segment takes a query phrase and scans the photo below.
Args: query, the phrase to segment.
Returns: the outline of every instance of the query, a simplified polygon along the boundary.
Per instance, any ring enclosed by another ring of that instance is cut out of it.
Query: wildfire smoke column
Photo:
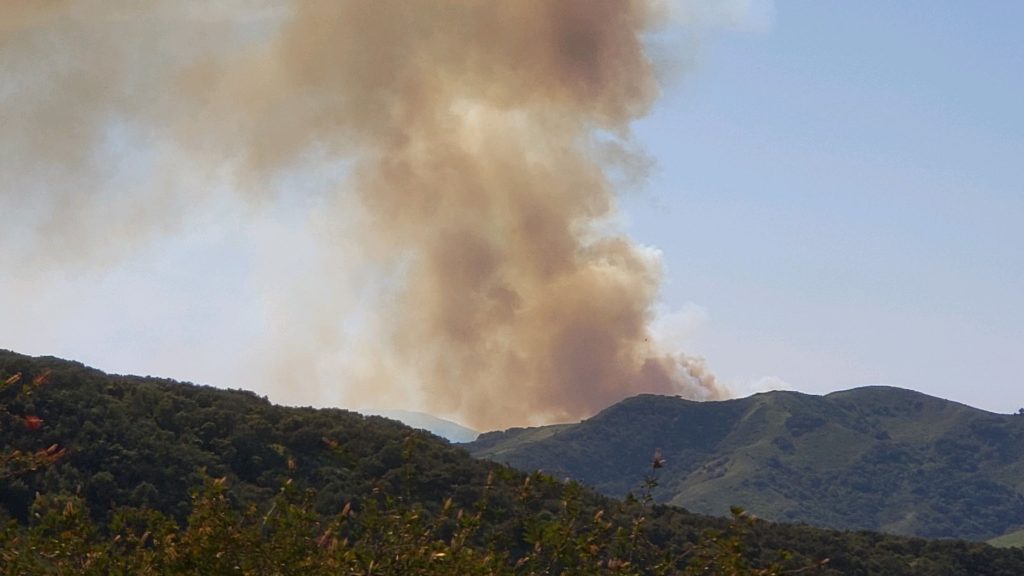
[[[350,402],[369,404],[382,395],[401,396],[411,390],[430,412],[454,416],[479,429],[579,419],[637,392],[656,392],[707,398],[721,393],[701,362],[661,347],[649,330],[662,276],[659,253],[635,243],[609,226],[617,211],[609,166],[630,168],[637,160],[629,154],[629,123],[645,113],[659,92],[653,67],[645,51],[644,36],[665,17],[662,3],[636,0],[297,0],[272,14],[279,22],[269,31],[238,35],[228,50],[214,43],[205,50],[146,74],[146,82],[134,82],[132,122],[153,127],[188,153],[197,166],[230,162],[241,193],[259,203],[258,184],[303,166],[311,157],[348,160],[346,175],[323,204],[348,221],[355,204],[362,216],[345,229],[346,240],[323,239],[323,249],[339,261],[366,263],[366,275],[385,279],[386,293],[371,316],[375,341],[362,344],[363,368],[340,381]],[[308,315],[327,319],[344,313],[342,302],[296,300],[293,306],[316,306]],[[151,1],[131,12],[157,11],[168,3]],[[231,6],[266,8],[262,2],[238,1]],[[123,54],[134,67],[144,56]],[[118,65],[107,62],[116,87]],[[148,91],[153,95],[151,107],[141,105]],[[287,342],[277,348],[287,363]]]

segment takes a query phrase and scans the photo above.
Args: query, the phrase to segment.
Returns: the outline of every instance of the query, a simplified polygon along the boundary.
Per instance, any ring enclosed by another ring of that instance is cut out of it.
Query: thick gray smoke
[[[429,411],[454,416],[479,429],[580,418],[634,393],[651,392],[715,398],[720,392],[701,362],[661,348],[649,331],[662,273],[658,254],[609,229],[617,207],[608,168],[638,170],[639,160],[629,155],[629,123],[646,112],[659,91],[642,36],[664,16],[656,3],[633,0],[347,0],[295,0],[284,5],[258,2],[150,2],[5,0],[0,25],[0,171],[0,208],[32,224],[34,248],[56,260],[112,259],[133,243],[174,233],[182,221],[206,205],[212,180],[227,177],[246,199],[258,205],[274,192],[269,183],[314,164],[346,164],[320,204],[322,221],[346,223],[321,236],[325,275],[302,281],[349,284],[365,279],[380,288],[362,324],[377,337],[359,344],[359,366],[338,383],[349,402],[367,404],[411,394]],[[277,364],[299,373],[297,363],[341,344],[332,339],[282,340],[273,346]],[[296,298],[292,306],[310,308],[294,317],[335,318],[350,312],[351,300],[339,286],[337,300]],[[345,263],[344,274],[332,269],[332,259]]]

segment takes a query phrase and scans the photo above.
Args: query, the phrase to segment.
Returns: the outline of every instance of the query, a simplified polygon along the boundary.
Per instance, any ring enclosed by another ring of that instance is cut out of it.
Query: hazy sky
[[[1024,384],[1019,367],[1024,347],[1024,114],[1024,38],[1019,31],[1024,9],[1020,2],[847,2],[811,0],[775,3],[734,1],[698,31],[669,27],[653,52],[657,60],[675,61],[652,114],[635,125],[637,142],[655,162],[647,181],[622,193],[623,224],[636,240],[661,251],[666,270],[658,331],[678,339],[687,353],[701,355],[733,394],[780,387],[818,394],[872,383],[905,387],[1005,413],[1024,406]],[[304,202],[284,193],[271,211],[214,201],[174,233],[121,250],[106,250],[98,261],[26,263],[27,240],[6,234],[0,276],[0,348],[75,359],[111,372],[149,374],[268,393],[275,401],[331,403],[341,397],[324,386],[292,395],[266,388],[260,360],[275,344],[266,333],[300,344],[319,335],[287,331],[303,300],[327,298],[314,278],[322,271]],[[315,380],[343,358],[332,357],[294,368]],[[146,157],[128,155],[116,177],[131,181],[133,170],[145,170]],[[281,186],[316,187],[321,171],[307,181],[289,180]],[[111,225],[106,243],[118,244],[118,225]],[[12,186],[12,174],[0,174],[0,186]]]

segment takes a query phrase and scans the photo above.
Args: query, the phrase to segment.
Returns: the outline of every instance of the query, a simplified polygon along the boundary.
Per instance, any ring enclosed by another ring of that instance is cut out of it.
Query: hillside
[[[988,542],[991,546],[1001,547],[1013,547],[1024,548],[1024,530],[1018,530],[990,540]]]
[[[0,494],[0,507],[16,519],[25,519],[35,493],[85,493],[96,518],[102,519],[110,509],[118,505],[149,506],[183,520],[190,510],[190,489],[201,484],[200,470],[213,477],[228,477],[240,502],[257,502],[273,496],[288,478],[317,489],[316,509],[327,514],[341,509],[345,502],[380,489],[413,491],[422,499],[440,500],[453,492],[471,500],[471,486],[480,486],[493,466],[473,460],[466,452],[429,433],[411,429],[391,419],[335,409],[289,408],[276,406],[253,393],[186,384],[166,379],[108,375],[77,363],[50,358],[31,358],[0,350],[0,375],[49,373],[47,384],[27,398],[20,398],[8,405],[12,413],[37,415],[46,425],[27,435],[14,417],[0,415],[0,444],[25,451],[55,443],[67,448],[67,456],[53,470],[7,482]],[[413,468],[421,473],[408,477]]]
[[[736,533],[741,548],[707,531],[732,530],[726,521],[690,513],[678,508],[615,501],[542,476],[527,476],[499,465],[472,459],[466,451],[434,436],[379,417],[365,417],[348,411],[279,407],[249,392],[223,390],[160,379],[108,375],[73,362],[50,358],[34,358],[0,350],[0,383],[19,373],[23,382],[46,381],[22,394],[11,384],[0,388],[0,455],[58,444],[68,452],[56,462],[32,473],[0,473],[0,519],[11,518],[5,527],[0,521],[0,560],[30,566],[25,573],[40,573],[37,546],[56,547],[67,561],[75,563],[74,546],[111,561],[128,558],[126,544],[103,541],[104,533],[117,530],[125,505],[165,514],[187,529],[158,524],[160,533],[199,563],[217,560],[201,546],[213,546],[232,562],[274,562],[283,555],[300,552],[304,562],[328,553],[316,543],[326,537],[317,518],[350,516],[363,526],[330,548],[351,565],[373,561],[382,542],[365,538],[387,538],[386,546],[416,545],[416,541],[393,540],[395,533],[423,535],[425,519],[440,517],[431,545],[453,552],[452,530],[479,517],[475,539],[465,543],[481,562],[498,562],[498,573],[526,573],[515,560],[539,555],[534,542],[558,542],[589,554],[611,554],[626,542],[637,518],[644,518],[642,541],[652,546],[646,557],[668,557],[682,563],[703,558],[708,546],[725,554],[742,553],[751,564],[767,565],[782,557],[786,567],[808,574],[1017,575],[1024,573],[1024,550],[1001,550],[977,543],[911,539],[867,533],[850,533],[754,521]],[[60,498],[81,499],[96,529],[79,522],[55,536],[51,531],[78,517]],[[134,549],[147,562],[180,563],[192,558],[141,545]],[[228,490],[225,498],[195,499],[202,486]],[[259,556],[229,548],[238,537],[261,550]],[[239,510],[250,523],[236,529],[228,509]],[[641,477],[651,462],[641,454],[635,469]],[[267,523],[276,506],[291,513]],[[82,574],[108,573],[101,563]],[[459,525],[442,522],[445,513],[459,518]],[[291,545],[267,538],[281,533]],[[220,573],[193,567],[189,573]],[[223,539],[210,542],[208,529]],[[438,557],[427,548],[426,562]],[[139,527],[135,539],[149,534]],[[375,517],[375,508],[390,512]],[[402,573],[380,569],[373,573]],[[622,453],[620,462],[634,455]]]
[[[692,402],[680,398],[645,395],[630,398],[579,424],[489,433],[467,446],[473,454],[528,470],[539,469],[556,476],[575,478],[613,497],[638,489],[633,473],[659,447],[667,461],[654,494],[657,500],[707,514],[726,515],[730,505],[738,505],[763,518],[845,529],[873,530],[935,538],[989,539],[1024,526],[1024,416],[995,414],[910,391],[886,387],[868,387],[821,396],[775,391],[741,399],[716,402]]]

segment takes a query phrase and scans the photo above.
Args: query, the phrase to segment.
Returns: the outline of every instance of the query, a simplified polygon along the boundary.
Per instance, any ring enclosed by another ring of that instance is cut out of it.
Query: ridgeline
[[[555,476],[574,478],[610,496],[621,497],[638,487],[634,473],[655,448],[660,448],[667,462],[654,494],[655,500],[708,514],[723,515],[735,504],[762,518],[842,529],[869,530],[933,538],[989,539],[1024,527],[1024,416],[996,414],[911,391],[887,387],[867,387],[820,396],[789,392],[769,392],[741,399],[716,402],[695,402],[673,397],[643,395],[627,399],[578,424],[488,433],[467,446],[472,454],[529,470],[538,469]]]
[[[375,573],[454,573],[708,573],[731,566],[734,574],[780,574],[792,569],[804,574],[1018,575],[1024,573],[1024,551],[961,541],[938,541],[774,524],[739,515],[733,521],[690,513],[680,508],[651,504],[639,490],[635,499],[617,501],[546,475],[525,475],[503,465],[472,459],[464,448],[389,420],[341,410],[279,407],[249,392],[217,389],[154,378],[108,375],[76,363],[47,357],[36,358],[0,352],[0,409],[0,444],[6,469],[0,471],[0,516],[9,519],[0,536],[0,557],[7,566],[42,574],[74,566],[82,574],[112,573],[112,566],[133,566],[136,573],[209,573],[227,566],[236,572],[258,574],[268,566],[306,566],[304,574],[373,569]],[[631,471],[637,483],[655,471],[649,458],[624,451],[610,456],[610,465]],[[14,469],[11,454],[59,453],[41,466]]]

